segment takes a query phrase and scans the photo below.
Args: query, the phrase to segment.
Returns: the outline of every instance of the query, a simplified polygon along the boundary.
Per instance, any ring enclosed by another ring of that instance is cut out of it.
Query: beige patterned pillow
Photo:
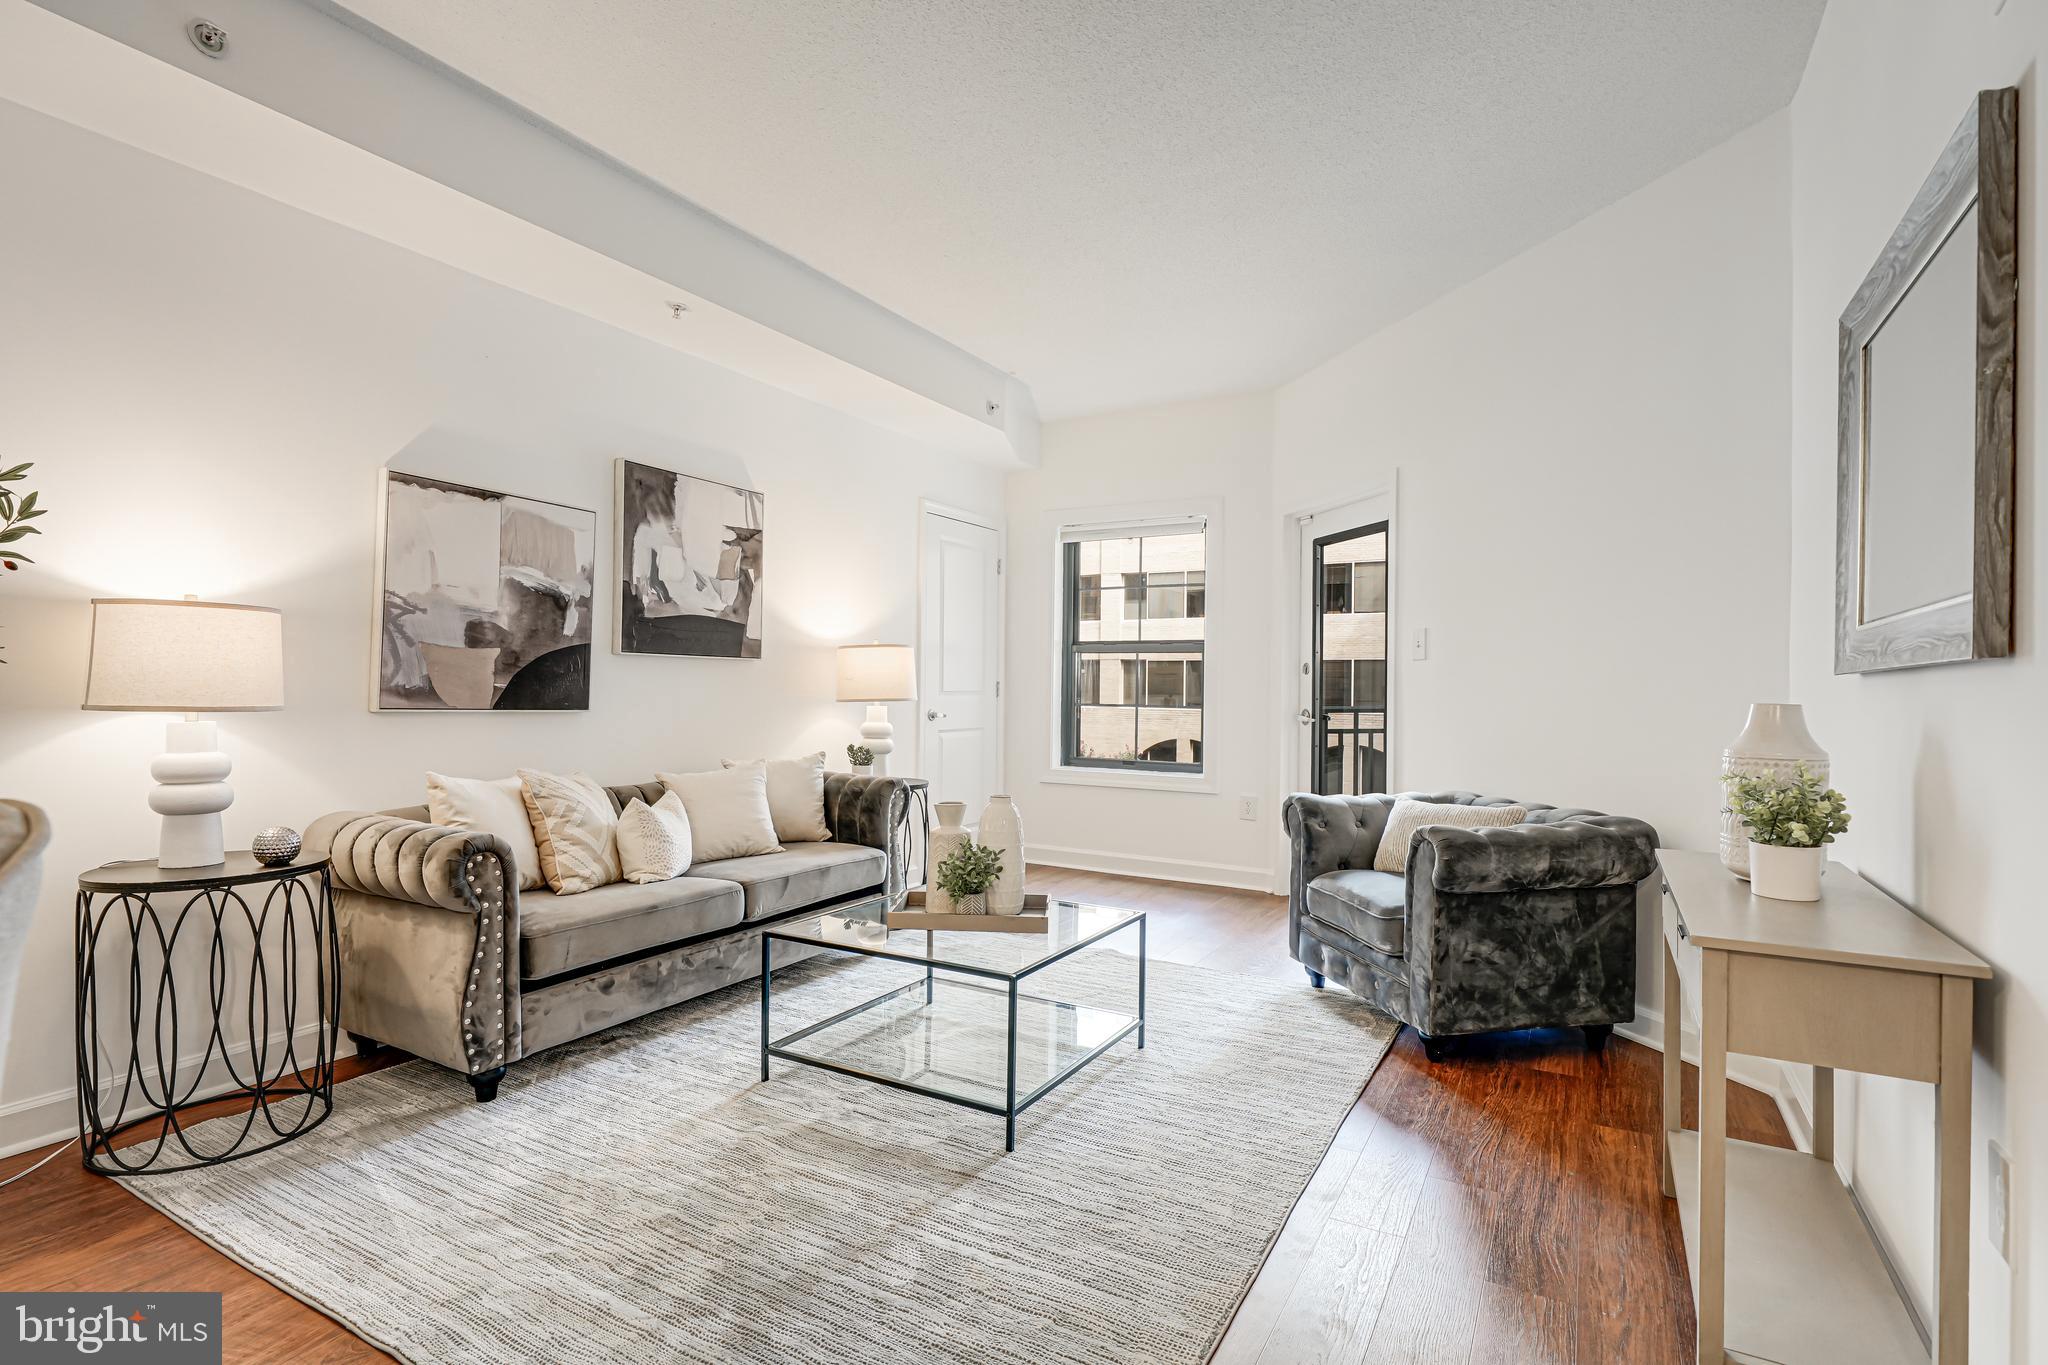
[[[1524,806],[1474,806],[1451,803],[1437,804],[1403,798],[1396,801],[1377,849],[1373,866],[1378,871],[1400,874],[1405,873],[1410,843],[1415,830],[1425,826],[1444,825],[1462,828],[1480,828],[1510,826],[1522,823],[1528,813]]]
[[[543,874],[550,889],[560,895],[578,894],[622,879],[616,836],[617,818],[607,792],[583,774],[557,775],[522,769],[518,771]]]
[[[619,815],[616,838],[624,880],[636,883],[658,882],[683,875],[692,863],[692,836],[686,810],[678,796],[670,790],[651,806],[636,796]]]

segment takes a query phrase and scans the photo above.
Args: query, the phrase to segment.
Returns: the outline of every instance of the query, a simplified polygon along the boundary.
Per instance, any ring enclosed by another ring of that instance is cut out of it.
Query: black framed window
[[[1068,766],[1183,773],[1202,772],[1206,611],[1206,527],[1198,522],[1119,533],[1068,527],[1061,546],[1063,687],[1061,761]]]

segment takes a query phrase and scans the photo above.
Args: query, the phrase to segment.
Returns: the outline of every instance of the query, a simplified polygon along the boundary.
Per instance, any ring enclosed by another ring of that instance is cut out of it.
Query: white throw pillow
[[[767,797],[767,772],[765,763],[756,761],[717,771],[685,774],[658,773],[659,780],[682,801],[689,821],[694,858],[697,863],[783,851],[778,843]]]
[[[673,791],[668,791],[651,806],[636,796],[619,816],[616,836],[624,880],[636,883],[658,882],[683,875],[692,863],[692,833],[685,806]]]
[[[776,760],[724,760],[723,766],[730,770],[749,762],[765,762],[767,799],[777,840],[785,843],[829,841],[832,836],[825,822],[824,803],[825,752],[819,752],[799,758]]]
[[[519,775],[543,875],[550,889],[557,895],[575,895],[620,880],[621,870],[616,838],[617,814],[605,789],[584,774],[553,774],[521,769]]]
[[[1471,828],[1512,826],[1524,822],[1527,812],[1524,806],[1474,806],[1451,803],[1437,804],[1403,798],[1396,801],[1377,849],[1373,865],[1376,871],[1405,874],[1411,837],[1418,828],[1437,825]]]
[[[430,824],[497,835],[512,848],[519,890],[533,890],[545,884],[519,777],[484,779],[459,778],[432,772],[426,774]]]

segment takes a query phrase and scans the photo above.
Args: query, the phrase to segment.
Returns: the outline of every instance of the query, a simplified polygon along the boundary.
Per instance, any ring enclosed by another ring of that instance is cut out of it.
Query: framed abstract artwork
[[[387,470],[380,487],[372,709],[378,711],[588,710],[597,519],[593,511]]]
[[[762,655],[764,499],[760,492],[621,459],[615,462],[615,507],[619,596],[614,633],[614,650],[619,653],[756,659]]]

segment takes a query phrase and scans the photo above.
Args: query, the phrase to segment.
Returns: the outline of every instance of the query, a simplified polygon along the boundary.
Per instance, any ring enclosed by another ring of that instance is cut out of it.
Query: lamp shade
[[[282,614],[275,608],[190,600],[94,599],[91,651],[83,710],[202,712],[275,710],[283,707]]]
[[[843,702],[883,702],[913,700],[917,694],[913,650],[911,646],[895,644],[842,645],[837,652],[837,699]]]

